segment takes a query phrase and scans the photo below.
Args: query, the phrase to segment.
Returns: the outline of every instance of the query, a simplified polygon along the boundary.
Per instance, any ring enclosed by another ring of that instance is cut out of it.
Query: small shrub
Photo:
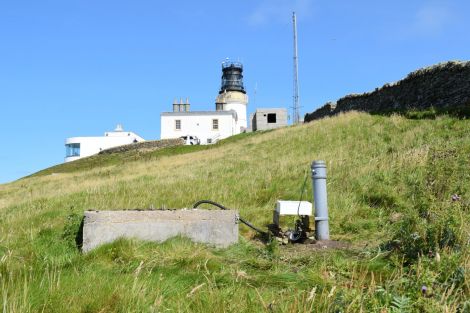
[[[410,299],[405,296],[395,296],[392,301],[392,303],[391,312],[396,313],[402,313],[409,312],[411,307],[411,303]]]
[[[449,248],[456,250],[460,249],[461,245],[465,243],[464,238],[459,233],[460,226],[451,213],[449,216],[434,218],[424,218],[417,216],[410,216],[406,217],[398,223],[392,240],[383,246],[384,248],[394,250],[401,254],[404,258],[405,264],[410,264],[415,262],[421,255],[432,255],[438,250]]]
[[[459,312],[466,313],[470,313],[470,300],[468,300],[466,301],[460,305],[459,310]]]
[[[266,246],[266,254],[269,259],[275,259],[279,257],[279,246],[278,241],[274,238],[272,238],[268,244]]]
[[[436,109],[431,107],[430,109],[422,110],[416,110],[416,109],[405,112],[405,116],[410,119],[416,119],[414,120],[423,119],[435,119],[438,115],[438,111],[437,113]]]
[[[83,228],[83,216],[79,214],[75,213],[70,213],[66,218],[65,224],[63,230],[62,237],[67,243],[68,247],[78,248],[80,249],[82,245],[83,233],[82,234]]]

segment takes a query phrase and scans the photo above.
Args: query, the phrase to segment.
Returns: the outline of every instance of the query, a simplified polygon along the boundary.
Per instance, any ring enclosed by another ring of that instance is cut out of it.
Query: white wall
[[[212,138],[213,142],[237,134],[236,129],[235,121],[232,114],[219,114],[215,111],[214,114],[204,114],[198,115],[196,111],[192,114],[178,113],[163,113],[161,116],[161,139],[179,138],[179,137],[187,135],[197,136],[200,140],[202,144],[207,144],[207,139]],[[219,129],[215,130],[212,129],[213,119],[218,119]],[[175,120],[181,120],[181,130],[175,130]]]
[[[125,131],[121,132],[109,132],[105,133],[105,136],[99,137],[73,137],[65,139],[65,144],[80,143],[80,156],[65,157],[65,162],[73,161],[78,159],[96,154],[103,150],[114,147],[132,143],[136,140],[139,142],[144,141],[144,139],[133,132],[128,132]]]
[[[238,113],[237,114],[237,124],[236,128],[235,133],[238,134],[241,132],[241,127],[243,127],[243,129],[247,129],[247,105],[244,103],[231,102],[233,103],[227,103],[223,106],[225,111],[233,110]]]
[[[247,122],[247,114],[248,96],[244,93],[237,91],[224,91],[226,92],[219,93],[216,98],[216,104],[223,104],[223,111],[229,111],[234,110],[237,114],[237,126],[236,134],[240,133],[242,130],[246,130],[248,125]]]

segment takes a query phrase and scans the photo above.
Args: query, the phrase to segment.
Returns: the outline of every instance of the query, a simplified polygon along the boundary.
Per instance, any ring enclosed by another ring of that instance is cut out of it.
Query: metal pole
[[[315,211],[315,224],[316,240],[329,240],[329,231],[328,212],[327,199],[326,170],[326,166],[325,161],[317,160],[312,163],[311,167],[312,175],[312,180],[313,192]]]
[[[298,63],[297,40],[297,30],[296,15],[294,11],[293,13],[293,25],[294,49],[293,54],[294,52],[293,62],[294,64],[293,82],[293,124],[298,124],[300,120],[300,113],[299,100],[299,96],[298,73]]]

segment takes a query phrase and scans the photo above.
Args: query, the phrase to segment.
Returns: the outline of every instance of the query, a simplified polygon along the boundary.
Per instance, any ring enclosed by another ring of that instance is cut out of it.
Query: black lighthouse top
[[[246,92],[243,85],[243,74],[242,76],[243,69],[243,65],[238,62],[226,61],[222,63],[222,73],[223,71],[222,77],[221,88],[218,94],[220,94],[226,91],[237,91],[241,92],[245,94]]]

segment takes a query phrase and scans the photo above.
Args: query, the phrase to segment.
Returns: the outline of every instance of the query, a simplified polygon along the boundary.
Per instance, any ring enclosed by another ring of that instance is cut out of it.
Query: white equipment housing
[[[313,207],[311,202],[305,201],[293,201],[277,200],[276,207],[274,211],[273,218],[273,223],[279,226],[279,220],[280,216],[298,216],[296,215],[305,216],[312,216]]]

